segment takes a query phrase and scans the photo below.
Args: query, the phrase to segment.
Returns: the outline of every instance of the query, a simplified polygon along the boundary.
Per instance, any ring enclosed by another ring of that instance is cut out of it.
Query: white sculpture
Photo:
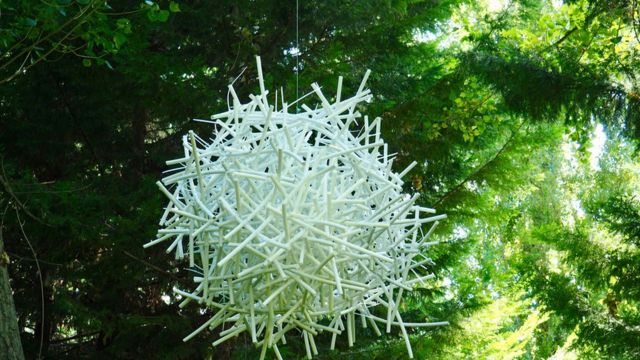
[[[270,347],[281,360],[277,344],[286,342],[285,334],[295,329],[302,332],[308,358],[317,353],[314,337],[321,332],[332,332],[332,350],[337,336],[346,332],[350,347],[355,340],[356,314],[364,327],[370,326],[380,335],[377,322],[384,324],[388,333],[394,324],[401,328],[409,355],[413,356],[405,327],[444,325],[448,322],[404,323],[399,308],[404,292],[434,275],[420,276],[414,271],[430,261],[423,256],[425,248],[435,243],[424,242],[444,215],[423,217],[435,210],[414,205],[417,195],[402,194],[402,177],[414,166],[415,162],[398,175],[391,170],[393,160],[380,136],[380,119],[361,118],[356,108],[359,103],[371,99],[370,91],[364,88],[368,71],[354,97],[342,100],[342,77],[333,102],[326,98],[317,84],[311,86],[321,105],[314,110],[303,104],[301,113],[289,113],[292,104],[282,103],[280,108],[269,105],[259,58],[257,58],[260,94],[250,96],[251,102],[242,105],[231,85],[229,91],[233,99],[229,111],[212,116],[210,121],[216,128],[213,139],[205,141],[192,132],[183,137],[184,157],[166,162],[177,167],[157,185],[170,200],[161,219],[157,239],[147,243],[145,247],[171,240],[167,252],[175,251],[176,258],[188,257],[190,266],[201,273],[194,277],[195,289],[186,291],[174,288],[175,293],[183,298],[180,308],[193,301],[216,313],[183,340],[188,340],[206,328],[214,328],[226,324],[214,346],[247,331],[256,345],[262,347],[261,360]],[[386,315],[376,316],[369,310],[375,306],[384,306]],[[426,234],[422,234],[422,224],[432,223]]]

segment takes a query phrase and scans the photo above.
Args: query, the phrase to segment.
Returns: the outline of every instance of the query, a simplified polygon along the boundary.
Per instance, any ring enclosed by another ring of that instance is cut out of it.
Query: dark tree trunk
[[[10,360],[24,360],[23,350],[21,344],[17,318],[14,305],[12,291],[9,282],[9,277],[7,269],[8,263],[8,257],[4,250],[1,229],[0,230],[0,358]]]
[[[147,131],[146,127],[149,122],[149,114],[146,108],[141,105],[137,105],[135,111],[134,117],[132,121],[132,132],[133,168],[134,181],[140,181],[145,173],[145,140]]]

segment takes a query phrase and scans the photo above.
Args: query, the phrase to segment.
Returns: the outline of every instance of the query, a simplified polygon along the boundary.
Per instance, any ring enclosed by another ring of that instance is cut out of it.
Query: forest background
[[[331,90],[343,74],[347,93],[356,89],[366,69],[372,69],[369,85],[375,97],[361,112],[382,117],[383,136],[397,156],[397,170],[417,159],[420,165],[410,172],[405,191],[420,193],[419,203],[449,215],[435,235],[440,244],[427,250],[435,280],[416,288],[403,304],[403,318],[408,321],[449,320],[450,326],[410,332],[416,357],[438,359],[639,359],[640,355],[640,162],[637,151],[640,134],[640,13],[636,0],[443,0],[299,1],[299,18],[294,1],[1,0],[0,15],[0,357],[38,359],[228,359],[255,358],[256,352],[247,336],[211,349],[218,332],[206,332],[186,344],[181,339],[206,319],[195,306],[179,310],[171,287],[189,282],[189,273],[160,248],[143,249],[141,245],[154,237],[164,201],[155,184],[167,166],[163,162],[180,154],[180,136],[191,129],[202,135],[213,132],[211,126],[191,121],[226,109],[227,85],[235,79],[235,89],[243,100],[257,88],[254,56],[261,56],[268,88],[282,88],[288,100],[296,97],[296,63],[299,59],[299,92],[306,93],[314,81]],[[328,339],[320,337],[321,359],[403,359],[407,354],[397,330],[380,338],[361,330],[354,348],[339,339],[336,351],[328,351]],[[302,342],[291,341],[280,351],[289,359],[304,358]]]

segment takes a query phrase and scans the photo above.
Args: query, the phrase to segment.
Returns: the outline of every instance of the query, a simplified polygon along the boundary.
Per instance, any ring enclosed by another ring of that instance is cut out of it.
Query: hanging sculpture
[[[212,116],[210,121],[216,128],[213,139],[206,141],[191,132],[183,137],[184,157],[166,162],[177,167],[157,185],[170,200],[160,221],[159,237],[143,246],[148,247],[169,240],[167,253],[175,251],[176,259],[188,258],[190,267],[196,272],[194,290],[173,289],[182,300],[180,308],[193,301],[215,313],[184,340],[189,340],[203,330],[226,324],[214,346],[247,331],[254,343],[262,348],[261,360],[270,347],[281,360],[277,344],[286,342],[285,334],[293,330],[301,331],[308,358],[317,353],[314,337],[321,332],[332,333],[331,349],[335,346],[336,336],[346,332],[350,347],[355,340],[356,314],[364,327],[370,326],[380,336],[379,322],[389,332],[392,326],[400,326],[409,355],[413,356],[406,327],[446,325],[446,322],[404,323],[398,310],[404,293],[434,275],[419,275],[417,270],[430,262],[424,255],[425,249],[436,242],[425,242],[444,215],[431,215],[435,210],[415,205],[418,194],[412,196],[402,193],[402,177],[414,166],[415,162],[399,174],[392,171],[393,160],[380,136],[380,118],[371,121],[356,110],[358,104],[372,97],[365,87],[368,71],[354,96],[342,100],[340,76],[334,102],[330,102],[316,83],[311,86],[321,105],[314,109],[302,104],[302,112],[290,113],[291,104],[282,103],[280,108],[269,104],[259,58],[257,59],[260,94],[250,96],[250,102],[242,105],[231,84],[229,90],[232,100],[228,111]],[[431,222],[429,230],[423,235],[422,226]]]

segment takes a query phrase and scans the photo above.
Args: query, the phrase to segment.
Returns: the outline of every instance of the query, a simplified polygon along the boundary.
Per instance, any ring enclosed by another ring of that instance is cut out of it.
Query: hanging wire
[[[300,70],[299,59],[300,54],[299,37],[299,0],[296,0],[296,102],[299,98],[299,74]],[[296,113],[300,112],[299,111],[299,102],[296,106]]]

